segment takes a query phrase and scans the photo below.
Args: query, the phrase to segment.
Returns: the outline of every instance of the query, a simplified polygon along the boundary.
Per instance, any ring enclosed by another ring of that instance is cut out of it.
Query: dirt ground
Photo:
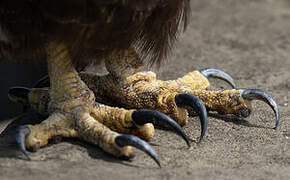
[[[234,117],[223,117],[212,114],[209,118],[208,132],[201,144],[192,143],[192,147],[188,149],[183,141],[176,135],[168,131],[158,130],[150,143],[158,154],[162,165],[161,170],[149,157],[137,150],[135,159],[131,162],[121,161],[105,153],[95,146],[78,141],[71,140],[43,148],[37,152],[31,153],[32,161],[21,160],[22,155],[14,153],[13,148],[0,148],[0,180],[13,179],[13,180],[22,179],[111,179],[203,179],[290,179],[290,76],[290,0],[245,0],[241,1],[225,0],[192,0],[192,18],[189,28],[182,37],[175,54],[161,70],[158,74],[161,79],[174,79],[190,71],[206,67],[217,67],[231,74],[240,88],[258,88],[266,90],[272,94],[279,104],[281,115],[281,125],[278,131],[271,129],[274,125],[274,115],[271,109],[263,102],[253,102],[254,111],[252,115],[245,119],[238,119]],[[199,120],[194,116],[184,128],[186,132],[193,140],[199,136]],[[212,80],[212,89],[229,88],[225,84],[217,80]]]

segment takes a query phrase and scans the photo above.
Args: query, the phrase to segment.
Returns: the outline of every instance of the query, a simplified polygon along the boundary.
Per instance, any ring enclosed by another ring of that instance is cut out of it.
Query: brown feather
[[[57,40],[65,42],[69,47],[70,53],[76,66],[85,66],[89,64],[96,63],[114,51],[120,51],[127,49],[131,46],[135,47],[142,58],[150,64],[159,63],[164,59],[174,46],[180,29],[185,29],[187,24],[190,10],[189,0],[40,0],[0,0],[0,60],[15,60],[42,59],[46,57],[43,47],[44,43]]]

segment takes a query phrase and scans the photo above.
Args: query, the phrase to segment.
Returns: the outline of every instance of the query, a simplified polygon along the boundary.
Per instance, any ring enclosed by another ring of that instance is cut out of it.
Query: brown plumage
[[[158,63],[165,58],[175,43],[178,32],[186,27],[190,10],[189,0],[40,0],[0,0],[0,60],[19,60],[42,59],[46,56],[43,49],[44,43],[54,40],[64,41],[68,46],[74,63],[78,66],[85,66],[91,63],[97,63],[113,51],[127,49],[131,46],[135,47],[142,59],[147,60],[148,64]]]

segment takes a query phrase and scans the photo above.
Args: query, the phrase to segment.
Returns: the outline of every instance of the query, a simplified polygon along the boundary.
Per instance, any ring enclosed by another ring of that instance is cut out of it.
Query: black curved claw
[[[21,87],[11,87],[8,92],[8,96],[11,101],[14,102],[24,104],[28,104],[28,97],[30,90],[29,88]]]
[[[128,146],[132,146],[146,153],[147,154],[157,163],[159,167],[161,167],[160,162],[156,153],[151,147],[149,144],[139,138],[135,136],[129,135],[120,135],[115,138],[115,143],[120,147]]]
[[[190,147],[189,139],[187,135],[185,133],[180,125],[175,121],[163,113],[157,111],[144,109],[140,109],[142,110],[137,110],[132,113],[132,118],[134,122],[138,125],[143,125],[147,123],[151,123],[159,125],[164,125],[164,126],[168,125],[174,129],[176,133],[182,137],[186,142],[189,147]]]
[[[232,87],[232,88],[236,89],[236,83],[235,85],[234,81],[230,75],[223,71],[219,69],[213,68],[203,68],[205,69],[200,69],[199,72],[207,78],[210,77],[214,77],[225,81],[229,83]]]
[[[189,106],[195,109],[199,116],[201,124],[201,135],[199,141],[200,143],[203,138],[206,132],[208,123],[207,115],[207,111],[206,108],[203,103],[198,97],[191,94],[177,94],[175,97],[175,101],[177,106],[181,107],[185,106]]]
[[[26,149],[25,144],[25,138],[31,133],[30,129],[26,126],[22,126],[18,127],[18,128],[16,132],[16,142],[19,149],[21,150],[28,160],[30,160],[30,158]]]
[[[23,106],[23,113],[25,113],[29,107],[28,98],[30,90],[29,88],[21,87],[13,87],[9,89],[8,93],[8,97],[12,102],[21,103]]]
[[[267,92],[259,89],[246,89],[241,91],[241,95],[244,99],[249,100],[261,100],[268,104],[272,109],[274,112],[276,116],[276,121],[274,129],[277,129],[279,125],[280,115],[279,109],[277,104],[273,97]]]
[[[37,88],[50,87],[50,79],[48,75],[45,75],[45,76],[38,80],[33,86],[33,88]]]

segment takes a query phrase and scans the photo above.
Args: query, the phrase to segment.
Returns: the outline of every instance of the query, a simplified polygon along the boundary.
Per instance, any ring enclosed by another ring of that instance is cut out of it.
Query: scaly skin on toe
[[[36,149],[47,144],[49,139],[55,136],[73,137],[77,136],[90,142],[96,144],[104,150],[111,153],[116,156],[124,155],[123,149],[114,144],[114,138],[119,135],[112,131],[94,119],[88,111],[95,108],[95,102],[94,95],[80,79],[77,73],[74,69],[72,65],[67,51],[65,45],[51,43],[46,46],[46,50],[48,58],[48,69],[51,83],[50,100],[48,107],[48,113],[51,114],[42,124],[33,126],[27,126],[30,130],[30,134],[26,136],[25,145],[29,148]],[[126,154],[130,156],[131,150],[129,150]],[[29,97],[29,101],[37,98]]]
[[[186,124],[188,120],[188,111],[192,113],[195,109],[192,107],[183,107],[177,106],[175,97],[179,94],[192,94],[199,98],[204,104],[208,111],[216,111],[221,114],[233,114],[239,116],[246,117],[250,115],[252,107],[251,105],[251,101],[256,99],[261,100],[258,96],[251,98],[246,98],[243,94],[244,90],[240,89],[225,90],[219,91],[209,91],[210,84],[207,78],[211,76],[223,79],[229,83],[232,87],[236,86],[230,76],[222,71],[215,69],[203,69],[199,71],[194,71],[176,80],[162,81],[157,79],[155,73],[148,71],[143,71],[143,65],[142,61],[138,56],[134,49],[130,49],[126,52],[116,53],[106,60],[106,67],[110,74],[103,76],[97,76],[93,74],[85,73],[80,73],[81,77],[95,94],[97,100],[106,104],[117,104],[123,107],[141,109],[139,108],[153,109],[165,113],[178,122],[182,126]],[[263,91],[265,97],[267,96],[271,98],[264,98],[264,101],[269,104],[276,114],[276,128],[278,127],[279,117],[279,110],[277,104],[269,94]],[[268,102],[273,102],[272,105]]]
[[[106,66],[109,73],[108,75],[100,77],[93,74],[84,73],[80,73],[80,76],[93,91],[96,97],[96,100],[103,103],[113,105],[112,104],[129,108],[144,109],[153,109],[165,113],[175,120],[181,125],[186,125],[188,118],[188,111],[184,108],[177,107],[175,101],[175,96],[179,92],[175,90],[184,82],[187,82],[197,88],[205,89],[209,87],[209,83],[207,79],[197,71],[189,74],[175,81],[168,81],[168,82],[157,80],[155,73],[142,71],[144,66],[142,61],[138,57],[136,53],[133,49],[129,49],[128,51],[120,53],[115,53],[106,60]]]
[[[80,77],[89,87],[95,93],[93,94],[73,71],[63,75],[59,74],[56,80],[50,77],[52,82],[56,82],[57,87],[51,86],[51,89],[43,88],[37,88],[29,90],[20,88],[12,89],[10,93],[10,98],[15,101],[26,102],[33,105],[39,113],[49,113],[60,110],[70,115],[71,120],[77,128],[78,136],[89,142],[94,143],[116,156],[125,156],[130,157],[131,150],[121,151],[115,149],[107,144],[112,144],[114,138],[109,138],[101,133],[110,134],[115,137],[113,130],[122,133],[133,134],[147,140],[153,136],[154,129],[152,124],[143,122],[143,120],[136,122],[133,117],[142,117],[143,110],[139,111],[139,116],[133,115],[136,111],[110,107],[94,103],[94,94],[97,101],[107,104],[122,106],[128,108],[145,109],[154,109],[165,113],[170,116],[181,125],[186,125],[188,118],[188,112],[193,110],[198,111],[201,121],[202,129],[200,141],[204,135],[207,125],[206,112],[204,106],[209,110],[218,112],[221,114],[233,114],[239,116],[246,117],[250,115],[252,109],[251,104],[252,100],[261,100],[269,104],[276,114],[276,122],[275,129],[279,124],[279,110],[277,104],[271,96],[264,91],[255,89],[237,90],[239,89],[216,91],[208,91],[209,83],[206,77],[211,75],[219,77],[225,77],[228,75],[216,75],[216,70],[205,70],[192,72],[177,80],[165,81],[158,80],[153,72],[142,72],[143,64],[134,50],[131,49],[124,53],[115,53],[111,58],[106,61],[107,68],[110,73],[105,76],[97,76],[93,74],[85,73],[80,73]],[[183,133],[180,133],[183,130],[177,130],[188,144],[188,140]],[[63,87],[65,87],[66,95],[57,92]],[[235,86],[231,78],[226,78],[233,87]],[[73,110],[74,114],[77,108],[78,115],[71,116]],[[43,144],[47,144],[47,140],[43,139]],[[70,86],[63,86],[61,83],[65,83]],[[152,158],[152,152],[148,150],[149,154]],[[84,95],[85,101],[80,100]],[[63,99],[61,98],[73,97],[69,99]],[[155,156],[153,158],[158,163]],[[27,144],[28,147],[33,145]]]
[[[114,53],[106,62],[106,66],[110,74],[103,76],[99,76],[84,72],[80,74],[81,79],[85,82],[94,93],[97,101],[102,103],[111,105],[137,109],[155,109],[168,115],[181,125],[185,125],[188,120],[188,111],[192,116],[197,110],[203,113],[198,112],[202,123],[201,140],[205,133],[207,125],[206,112],[201,108],[195,108],[204,104],[208,111],[216,111],[221,114],[233,114],[240,117],[246,117],[250,115],[251,111],[251,101],[256,99],[264,101],[269,104],[276,114],[276,122],[275,129],[279,124],[279,110],[277,104],[269,94],[264,91],[248,89],[248,90],[237,89],[217,91],[213,91],[207,90],[210,85],[207,77],[211,76],[225,79],[232,87],[236,87],[231,77],[220,70],[210,68],[192,72],[177,80],[163,81],[156,79],[155,73],[149,71],[143,72],[143,62],[139,59],[137,54],[132,48],[126,52],[120,53]],[[36,108],[38,108],[38,112],[42,112],[46,111],[44,104],[48,93],[44,93],[43,89],[31,89],[29,97],[31,103],[36,102]],[[112,121],[104,121],[105,125],[119,132],[128,133],[127,131],[119,131],[123,128],[117,127],[111,123],[117,123]],[[129,132],[142,138],[147,140],[149,139],[137,133],[133,131]],[[144,132],[140,129],[145,129],[140,127],[137,130]],[[203,101],[198,102],[198,98]],[[176,98],[179,96],[182,100]],[[146,129],[145,132],[151,132]],[[195,95],[195,98],[190,95]]]
[[[124,136],[118,133],[133,134],[148,140],[154,135],[154,127],[151,123],[155,119],[170,126],[190,145],[187,137],[180,126],[173,120],[161,113],[150,110],[128,110],[117,108],[109,107],[95,102],[95,97],[93,93],[80,78],[72,65],[66,46],[61,43],[50,42],[46,47],[49,74],[50,78],[50,91],[46,88],[34,89],[12,88],[9,93],[9,97],[13,100],[31,104],[41,113],[49,115],[47,119],[40,124],[36,125],[28,125],[19,127],[16,136],[16,140],[20,149],[27,155],[26,148],[34,150],[46,145],[51,138],[56,137],[76,137],[94,144],[98,146],[107,152],[117,157],[124,157],[127,159],[133,157],[132,146],[146,152],[160,167],[160,163],[156,154],[152,148],[147,143],[136,137],[129,135]],[[142,118],[139,114],[145,115],[149,120]]]
[[[159,102],[160,106],[156,107],[156,102],[154,97],[148,98],[149,94],[145,92],[143,99],[137,99],[143,95],[143,91],[139,91],[141,96],[135,95],[134,97],[134,93],[138,93],[137,91],[135,92],[133,87],[131,92],[127,91],[130,95],[128,100],[129,100],[133,103],[138,103],[133,107],[139,109],[154,109],[160,111],[169,115],[174,119],[181,125],[186,125],[188,117],[188,113],[185,107],[180,103],[181,106],[177,107],[176,102],[176,93],[169,91],[163,91],[162,96],[156,95],[160,97]],[[49,89],[45,88],[34,88],[30,89],[28,97],[29,101],[28,102],[41,114],[47,114],[47,105],[49,101]],[[113,117],[113,121],[107,121],[99,120],[104,124],[112,129],[122,133],[135,134],[143,139],[148,140],[149,135],[144,136],[144,134],[148,134],[149,130],[146,129],[152,129],[150,124],[142,126],[136,124],[137,129],[129,129],[130,131],[128,133],[128,129],[116,128],[118,125],[116,120],[115,122]],[[202,139],[205,134],[207,126],[207,113],[205,108],[201,101],[196,101],[198,102],[193,103],[192,107],[197,107],[200,109],[201,129],[201,135],[200,139]],[[89,80],[89,82],[93,87],[92,87],[95,91],[94,85],[99,85],[94,83],[95,78],[99,79],[99,77],[84,73],[80,73],[84,79]],[[100,99],[96,100],[111,105],[120,105],[120,101],[115,101],[111,102],[111,99],[107,99],[105,96]],[[12,87],[10,97],[12,96],[13,91],[23,89],[18,87],[13,89]],[[120,95],[120,93],[124,93],[121,88],[117,93]],[[114,94],[116,90],[113,86],[112,91]],[[16,101],[17,98],[10,98],[11,100]],[[103,106],[108,109],[112,109],[111,107]],[[126,99],[126,96],[120,96],[122,97]],[[121,115],[118,111],[117,115]],[[139,134],[142,130],[143,134]],[[96,82],[101,83],[101,80]],[[157,87],[158,92],[160,87]],[[110,85],[114,86],[112,82]],[[115,108],[120,111],[121,109]],[[109,110],[113,112],[115,110]],[[84,78],[84,76],[89,76],[87,77]],[[187,142],[186,138],[183,137]],[[99,86],[102,88],[104,86]]]
[[[154,128],[153,124],[161,126],[171,126],[175,132],[179,134],[186,142],[189,146],[189,141],[182,128],[173,120],[164,114],[153,110],[140,109],[138,110],[128,110],[121,108],[117,108],[106,106],[98,103],[94,103],[95,108],[90,109],[90,114],[96,120],[105,125],[111,129],[120,133],[130,134],[135,135],[145,140],[149,141],[154,133]],[[48,105],[50,101],[49,90],[48,88],[34,88],[30,89],[22,87],[15,87],[10,89],[9,94],[9,98],[14,102],[20,103],[25,102],[33,108],[37,112],[42,115],[48,115]],[[19,96],[19,94],[25,94],[25,96]]]

